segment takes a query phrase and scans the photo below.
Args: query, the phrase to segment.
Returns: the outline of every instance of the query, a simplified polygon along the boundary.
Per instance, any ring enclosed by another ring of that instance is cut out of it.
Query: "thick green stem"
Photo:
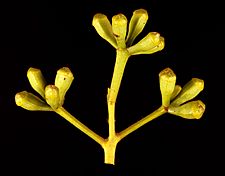
[[[107,99],[108,109],[108,119],[109,131],[109,135],[107,140],[104,146],[103,145],[105,157],[105,163],[111,164],[115,164],[114,163],[115,156],[116,146],[118,142],[118,139],[116,135],[115,128],[115,105],[120,86],[122,78],[127,61],[129,57],[129,54],[126,49],[123,49],[119,48],[118,50],[117,48],[116,59],[116,63],[115,63],[113,75],[111,85],[108,91]]]
[[[115,162],[115,158],[116,148],[118,142],[118,138],[119,137],[115,136],[113,138],[111,137],[110,139],[108,138],[103,146],[104,152],[104,163],[109,164],[113,164],[114,166]]]
[[[116,62],[114,68],[114,70],[111,85],[108,91],[107,101],[108,105],[108,113],[109,117],[108,121],[109,125],[109,138],[114,137],[115,135],[115,105],[119,89],[124,71],[127,61],[129,57],[129,54],[126,49],[117,49]]]

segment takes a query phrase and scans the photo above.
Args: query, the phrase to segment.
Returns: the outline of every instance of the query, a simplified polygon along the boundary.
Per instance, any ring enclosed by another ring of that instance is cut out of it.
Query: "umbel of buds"
[[[60,69],[57,72],[55,79],[55,84],[53,85],[47,85],[45,80],[40,69],[34,68],[29,68],[27,72],[27,76],[30,84],[33,89],[42,96],[40,98],[33,94],[26,91],[24,91],[17,93],[15,97],[15,101],[17,105],[22,107],[25,109],[33,111],[50,111],[55,110],[63,105],[64,100],[66,93],[71,85],[74,78],[72,73],[68,67],[64,67]]]
[[[129,23],[129,27],[126,26],[128,25],[128,23],[127,18],[122,14],[118,14],[112,17],[112,24],[111,24],[106,15],[99,13],[96,14],[93,19],[92,24],[100,36],[111,44],[114,48],[119,49],[117,48],[127,49],[129,55],[147,54],[151,54],[161,50],[164,48],[164,39],[159,33],[155,32],[149,32],[143,39],[136,43],[137,44],[132,45],[135,39],[142,31],[148,19],[148,14],[146,10],[142,9],[139,9],[134,11],[130,21]],[[128,33],[127,31],[127,27],[128,28]]]
[[[204,81],[200,79],[196,78],[192,78],[187,84],[186,83],[182,89],[180,85],[175,85],[176,81],[176,76],[173,71],[169,68],[165,69],[159,73],[160,87],[162,99],[162,106],[163,106],[167,109],[169,113],[185,118],[190,119],[197,119],[201,118],[205,110],[205,104],[201,101],[200,100],[187,102],[195,97],[203,90],[204,86]]]

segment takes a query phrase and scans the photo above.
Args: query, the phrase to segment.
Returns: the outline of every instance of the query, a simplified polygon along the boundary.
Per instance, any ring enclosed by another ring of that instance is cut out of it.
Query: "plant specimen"
[[[53,111],[60,115],[99,144],[104,149],[104,162],[108,164],[115,164],[115,157],[116,147],[119,141],[120,141],[128,135],[152,120],[166,113],[173,114],[188,119],[197,119],[201,118],[205,110],[205,104],[200,100],[192,100],[204,89],[204,81],[197,78],[193,78],[182,87],[180,85],[176,85],[176,76],[172,69],[166,68],[159,73],[159,80],[162,103],[160,107],[153,112],[118,133],[115,129],[115,106],[119,89],[126,64],[130,57],[134,55],[145,54],[151,54],[160,51],[164,48],[164,39],[158,32],[150,32],[142,39],[138,42],[134,43],[135,39],[142,31],[148,19],[148,12],[144,9],[139,9],[134,11],[129,23],[126,17],[122,14],[118,14],[112,17],[112,22],[109,21],[106,15],[99,13],[95,14],[93,18],[92,24],[99,35],[113,46],[116,51],[116,59],[111,84],[108,90],[107,98],[108,112],[108,123],[109,131],[107,139],[102,137],[90,129],[66,110],[63,106],[65,99],[66,93],[72,83],[74,78],[71,70],[67,67],[63,67],[57,71],[54,84],[48,85],[41,71],[36,68],[29,68],[27,72],[27,76],[31,86],[41,97],[35,95],[26,91],[23,91],[16,94],[15,99],[17,105],[31,111]]]

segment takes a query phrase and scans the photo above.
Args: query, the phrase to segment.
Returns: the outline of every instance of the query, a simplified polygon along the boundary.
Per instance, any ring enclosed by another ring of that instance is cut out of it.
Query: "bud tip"
[[[20,92],[16,94],[15,97],[15,101],[17,106],[21,106],[22,105],[23,97],[24,99],[24,94],[21,92]]]

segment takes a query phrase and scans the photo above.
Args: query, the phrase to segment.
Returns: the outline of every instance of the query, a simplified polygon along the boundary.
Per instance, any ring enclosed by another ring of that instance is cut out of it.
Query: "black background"
[[[28,1],[8,2],[1,5],[1,44],[0,49],[1,57],[0,120],[0,137],[1,153],[0,175],[44,175],[62,175],[66,176],[79,175],[130,175],[134,174],[143,175],[202,175],[206,173],[212,173],[209,175],[218,175],[222,167],[224,155],[222,142],[224,138],[222,120],[223,116],[216,114],[220,110],[211,108],[218,103],[211,99],[210,94],[214,88],[218,86],[219,74],[213,77],[214,69],[219,70],[219,64],[213,65],[218,59],[222,59],[219,53],[223,48],[218,42],[222,40],[219,32],[222,21],[217,19],[221,16],[218,4],[202,1],[180,1],[132,0],[124,1],[84,0],[80,1]],[[132,56],[128,61],[118,96],[116,107],[116,130],[120,131],[156,109],[160,106],[160,94],[158,80],[158,72],[167,67],[173,69],[177,76],[177,84],[183,85],[193,77],[202,78],[205,82],[205,88],[196,99],[201,99],[206,105],[206,110],[203,117],[199,120],[186,120],[172,115],[166,114],[147,124],[122,140],[117,146],[115,166],[104,164],[104,153],[100,146],[65,120],[53,112],[31,112],[16,106],[14,99],[16,93],[25,90],[35,93],[30,86],[26,76],[29,67],[40,68],[49,84],[54,82],[56,71],[63,66],[69,67],[73,73],[75,78],[73,83],[66,96],[65,108],[82,122],[94,131],[104,137],[108,135],[106,97],[107,89],[110,85],[115,59],[115,49],[97,34],[91,23],[95,13],[104,13],[110,19],[114,14],[123,13],[129,20],[134,10],[144,8],[149,12],[149,19],[143,31],[137,39],[144,37],[148,32],[153,31],[159,32],[165,39],[165,48],[160,52],[149,55]]]

